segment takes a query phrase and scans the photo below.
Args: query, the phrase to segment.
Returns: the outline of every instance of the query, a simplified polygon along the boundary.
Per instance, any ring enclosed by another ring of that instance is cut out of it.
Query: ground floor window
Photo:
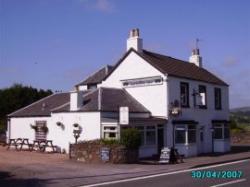
[[[144,146],[149,146],[156,145],[156,129],[157,129],[155,125],[151,125],[147,126],[136,126],[136,128],[140,131],[141,139],[141,145]]]
[[[175,143],[178,144],[183,144],[196,143],[196,125],[176,125],[175,128]]]
[[[146,129],[146,145],[155,145],[156,143],[156,132],[155,128],[156,130],[155,126],[147,126]]]
[[[117,126],[111,125],[103,125],[103,130],[102,128],[103,133],[102,137],[105,139],[117,139],[118,137],[118,131]]]
[[[229,126],[228,124],[218,123],[220,124],[213,124],[214,134],[214,139],[228,139],[230,137],[230,133]]]

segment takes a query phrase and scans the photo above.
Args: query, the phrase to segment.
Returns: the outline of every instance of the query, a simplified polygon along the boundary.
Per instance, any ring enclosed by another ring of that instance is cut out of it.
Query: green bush
[[[120,141],[122,145],[124,145],[126,148],[131,149],[138,149],[141,143],[140,135],[140,131],[139,133],[138,129],[133,128],[130,128],[122,130],[121,137]]]
[[[104,145],[110,146],[113,145],[120,145],[120,141],[116,139],[101,139],[101,143]]]

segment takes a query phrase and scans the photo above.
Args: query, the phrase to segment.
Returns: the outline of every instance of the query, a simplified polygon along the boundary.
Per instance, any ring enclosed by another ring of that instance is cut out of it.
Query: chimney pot
[[[198,48],[196,48],[192,50],[192,54],[189,59],[189,62],[194,64],[199,67],[202,67],[202,57],[200,56],[200,52]]]
[[[143,42],[141,38],[139,38],[139,29],[137,28],[133,29],[129,32],[129,37],[127,41],[127,51],[131,48],[135,49],[136,51],[141,52],[142,50]]]

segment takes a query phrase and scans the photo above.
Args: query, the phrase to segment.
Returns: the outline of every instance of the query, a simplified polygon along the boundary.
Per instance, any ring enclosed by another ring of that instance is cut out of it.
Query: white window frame
[[[102,127],[102,138],[105,139],[119,139],[119,132],[118,125],[108,124],[103,124]],[[113,137],[105,138],[105,133],[115,133],[116,135],[116,137]],[[115,128],[115,130],[107,129],[104,128]]]
[[[176,145],[184,145],[197,144],[197,126],[192,124],[177,124],[179,125],[175,125],[174,131],[175,129],[174,136],[175,136],[174,139]],[[176,143],[176,130],[179,130],[177,129],[185,131],[185,142],[183,143]],[[189,135],[189,131],[195,131],[195,142],[189,142],[188,139]],[[196,128],[193,129],[190,129],[189,126],[192,125]]]
[[[213,126],[214,132],[213,130],[214,135],[213,136],[214,140],[226,140],[230,139],[230,131],[228,123],[227,125],[223,123],[214,123]],[[223,129],[221,130],[222,136],[221,137],[223,138],[217,138],[215,137],[215,133],[216,129]],[[227,138],[225,138],[225,129],[228,128],[229,132],[229,137]]]

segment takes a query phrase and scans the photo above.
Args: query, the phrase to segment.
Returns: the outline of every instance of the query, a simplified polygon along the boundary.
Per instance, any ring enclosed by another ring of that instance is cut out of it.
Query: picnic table
[[[9,141],[7,145],[7,149],[8,151],[11,147],[15,147],[13,148],[18,151],[24,150],[35,151],[46,152],[46,148],[51,148],[52,150],[52,152],[56,152],[56,146],[53,145],[53,141],[51,140],[45,140],[43,139],[39,140],[35,140],[34,139],[33,144],[29,143],[29,139],[25,138],[24,139],[20,138],[16,138],[18,139],[9,139]],[[24,148],[25,146],[26,148],[26,149]]]
[[[38,150],[42,152],[46,152],[46,148],[51,148],[52,150],[52,152],[56,152],[56,148],[53,144],[52,142],[54,141],[50,140],[34,140],[33,143],[31,150],[31,151],[36,150]]]
[[[14,147],[15,150],[19,150],[22,146],[23,140],[22,138],[18,138],[16,139],[9,139],[9,141],[7,145],[7,150],[11,148],[12,147]]]

